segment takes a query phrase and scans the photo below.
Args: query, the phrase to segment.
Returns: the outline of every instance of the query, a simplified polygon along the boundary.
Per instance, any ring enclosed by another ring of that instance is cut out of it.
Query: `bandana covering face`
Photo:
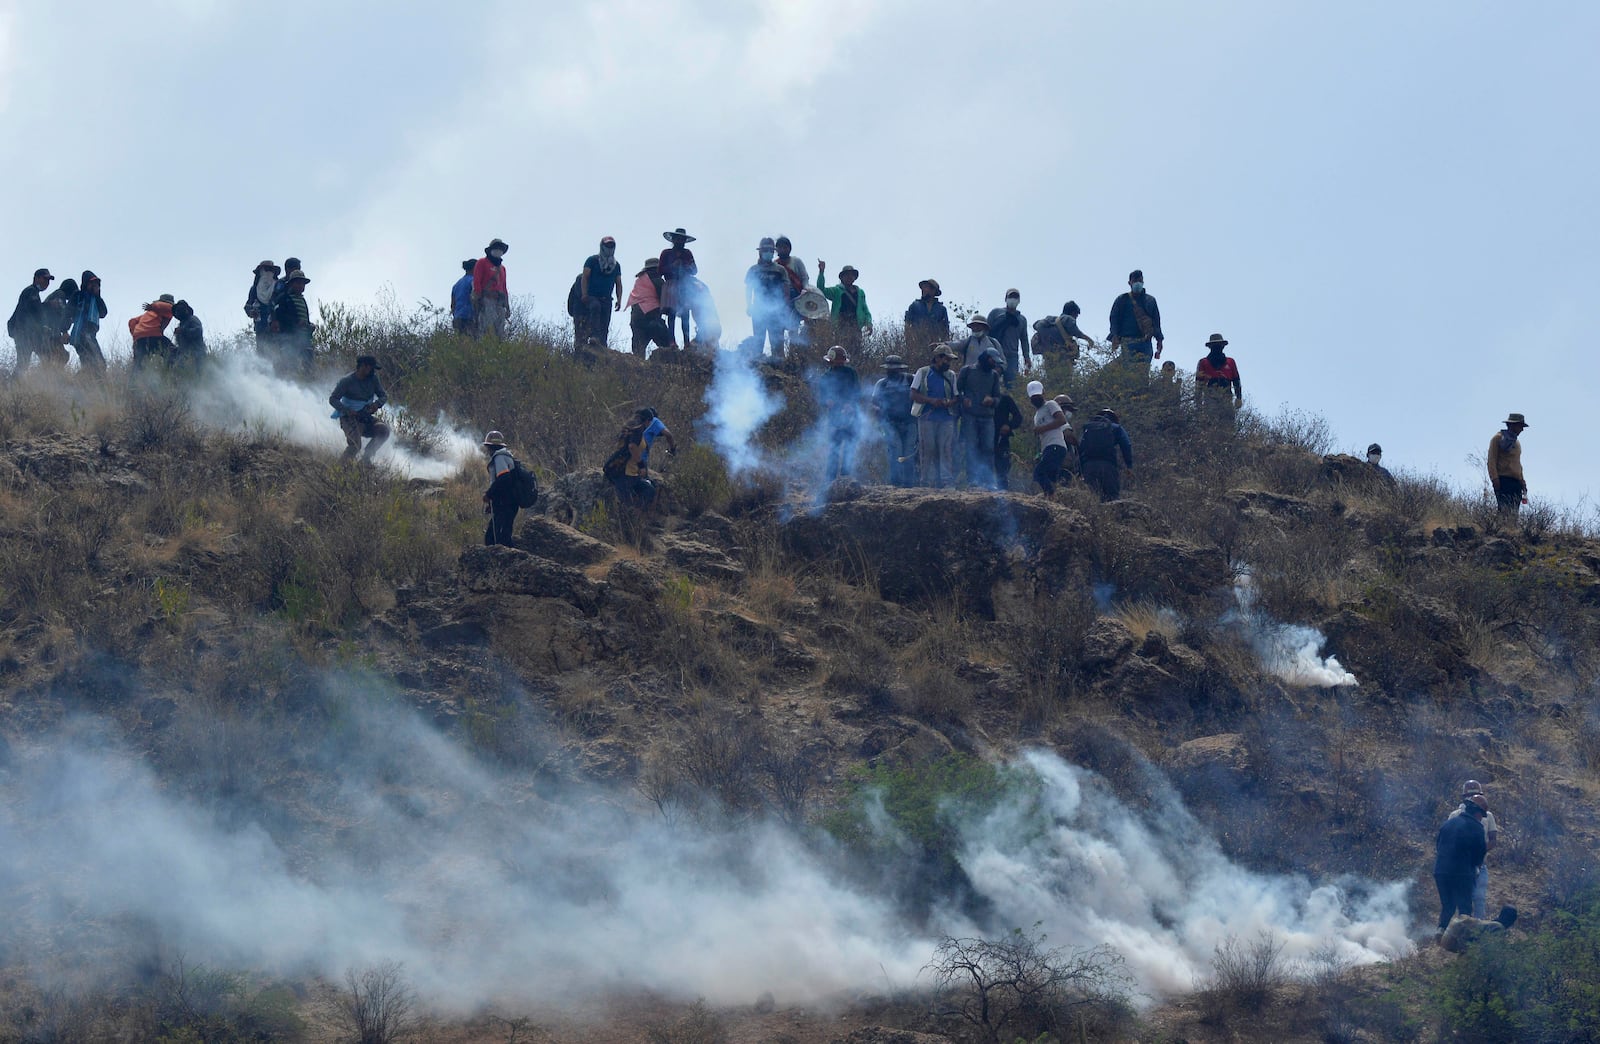
[[[617,267],[617,263],[615,259],[615,245],[602,245],[599,250],[598,258],[599,257],[601,270],[608,273],[612,271]]]
[[[263,269],[258,272],[254,291],[257,301],[264,305],[270,303],[276,284],[276,275],[271,269]]]

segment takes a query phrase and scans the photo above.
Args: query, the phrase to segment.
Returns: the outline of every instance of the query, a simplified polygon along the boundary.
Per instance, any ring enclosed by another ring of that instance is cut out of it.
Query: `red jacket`
[[[150,304],[147,310],[139,316],[129,319],[128,324],[133,339],[161,337],[172,319],[172,305],[161,300]]]
[[[1239,372],[1235,361],[1230,357],[1225,357],[1223,364],[1219,367],[1211,365],[1209,354],[1200,360],[1196,368],[1196,380],[1212,386],[1221,386],[1231,384],[1240,380]]]
[[[476,299],[490,293],[505,299],[508,295],[506,271],[503,263],[497,266],[486,256],[476,262],[473,269],[473,294]]]

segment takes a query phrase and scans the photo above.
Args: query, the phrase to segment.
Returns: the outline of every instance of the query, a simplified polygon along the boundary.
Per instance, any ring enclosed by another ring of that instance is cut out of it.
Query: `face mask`
[[[759,259],[762,261],[771,261],[774,256],[774,251],[763,249],[758,252]]]
[[[1374,465],[1378,465],[1381,459],[1381,454],[1375,453],[1367,454],[1367,462]]]
[[[1144,282],[1135,282],[1131,284],[1131,291],[1135,293],[1143,292],[1144,288]]]
[[[1018,298],[1010,298],[1008,297],[1005,302],[1006,308],[1009,310],[1015,310],[1018,306],[1020,302]]]
[[[1220,366],[1224,362],[1226,357],[1221,347],[1214,347],[1209,350],[1208,357],[1212,364]]]
[[[600,248],[600,256],[607,258],[614,256],[615,252],[615,245],[605,245]]]
[[[504,254],[503,250],[497,249],[489,252],[490,257],[496,260],[503,258]]]

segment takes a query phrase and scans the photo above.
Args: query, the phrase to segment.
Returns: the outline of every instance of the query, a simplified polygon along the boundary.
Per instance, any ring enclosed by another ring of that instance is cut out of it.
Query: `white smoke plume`
[[[1318,630],[1309,626],[1286,624],[1275,620],[1255,606],[1255,595],[1251,574],[1247,568],[1240,571],[1233,588],[1238,609],[1224,619],[1240,626],[1253,648],[1264,670],[1290,685],[1332,687],[1360,685],[1358,679],[1341,665],[1336,657],[1321,655],[1327,638]]]
[[[270,433],[307,448],[336,453],[344,450],[344,436],[327,400],[334,381],[321,385],[308,385],[275,376],[266,360],[247,350],[213,354],[201,379],[186,390],[193,418],[203,426],[225,431]],[[442,416],[435,425],[426,425],[438,447],[432,456],[414,452],[393,438],[374,456],[375,463],[393,468],[406,477],[434,480],[446,479],[481,453],[474,437],[453,427]],[[384,409],[392,426],[404,409],[391,403]]]
[[[765,387],[761,376],[739,352],[719,350],[714,353],[714,376],[703,397],[708,407],[705,417],[714,444],[723,458],[731,475],[737,475],[762,466],[762,455],[754,436],[766,422],[780,410],[782,404]]]
[[[538,794],[527,779],[499,773],[392,703],[346,698],[339,723],[313,742],[325,782],[286,809],[251,791],[284,770],[279,754],[263,754],[257,782],[248,763],[262,742],[232,744],[227,769],[246,781],[234,798],[189,798],[98,726],[82,726],[16,750],[0,777],[0,897],[8,903],[0,949],[37,958],[52,945],[82,963],[115,945],[104,933],[135,925],[193,961],[289,974],[339,975],[348,966],[399,959],[432,1005],[461,1012],[485,1003],[569,1003],[621,988],[744,1005],[768,989],[783,1003],[812,1003],[871,984],[912,985],[942,931],[963,934],[1043,923],[1053,944],[1114,944],[1150,996],[1186,991],[1221,937],[1270,928],[1298,955],[1331,941],[1355,962],[1376,961],[1406,953],[1404,887],[1259,875],[1230,862],[1167,786],[1141,813],[1118,801],[1098,778],[1047,753],[1026,754],[1020,764],[1038,783],[1029,793],[963,825],[961,861],[975,888],[993,903],[993,924],[975,927],[953,914],[921,930],[903,923],[890,900],[844,882],[822,847],[772,823],[716,828],[646,816],[626,796],[573,784]]]

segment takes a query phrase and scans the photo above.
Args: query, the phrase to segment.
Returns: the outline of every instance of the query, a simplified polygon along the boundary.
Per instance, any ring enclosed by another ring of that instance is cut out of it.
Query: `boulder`
[[[1142,542],[1139,552],[1147,560],[1143,572],[1149,575],[1161,575],[1175,589],[1193,595],[1202,595],[1229,584],[1231,579],[1229,563],[1222,550],[1214,546],[1202,546],[1178,540],[1150,537]]]
[[[1316,505],[1305,499],[1262,490],[1234,489],[1227,493],[1234,501],[1240,513],[1262,515],[1276,519],[1298,521],[1311,519],[1319,513]]]
[[[1251,768],[1250,752],[1243,736],[1238,733],[1223,733],[1191,739],[1170,750],[1164,760],[1169,770],[1179,774],[1216,771],[1241,778],[1249,776]]]
[[[664,556],[669,564],[698,579],[729,583],[737,583],[744,580],[745,568],[719,549],[698,541],[673,538],[665,543]]]
[[[661,595],[662,583],[653,570],[639,561],[623,558],[613,563],[606,575],[606,583],[612,588],[649,602],[654,602]]]
[[[458,573],[463,590],[473,595],[522,596],[533,598],[558,599],[572,605],[588,616],[597,612],[605,589],[578,570],[516,549],[498,546],[468,548],[458,559]]]
[[[1131,630],[1119,620],[1103,617],[1095,620],[1089,627],[1085,637],[1082,664],[1085,669],[1092,670],[1110,667],[1123,662],[1132,653],[1136,640]]]
[[[558,563],[580,567],[595,564],[611,556],[615,552],[612,546],[546,516],[529,514],[523,521],[516,536],[517,547],[529,553]]]

